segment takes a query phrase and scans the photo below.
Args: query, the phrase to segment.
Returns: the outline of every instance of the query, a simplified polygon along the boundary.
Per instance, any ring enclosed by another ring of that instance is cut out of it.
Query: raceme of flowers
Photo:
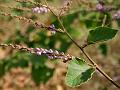
[[[9,46],[13,48],[13,49],[17,49],[28,52],[38,55],[42,56],[41,55],[47,56],[49,59],[62,59],[64,63],[65,62],[66,62],[72,59],[72,56],[68,54],[66,55],[65,53],[57,51],[57,50],[48,49],[40,48],[28,48],[20,45],[12,44],[0,44],[0,46],[5,47],[9,47]]]
[[[63,59],[65,61],[71,60],[72,58],[73,57],[68,54],[66,56],[63,52],[59,52],[56,50],[49,49],[37,48],[32,48],[32,52],[36,54],[37,55],[45,55],[46,56],[50,59]]]

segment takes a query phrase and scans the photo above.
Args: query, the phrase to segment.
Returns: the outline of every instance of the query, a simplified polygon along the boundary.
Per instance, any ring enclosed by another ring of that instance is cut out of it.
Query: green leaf
[[[107,56],[107,53],[108,49],[107,44],[103,43],[101,44],[100,44],[98,48],[103,55],[106,56]]]
[[[72,87],[76,87],[84,83],[90,79],[92,75],[95,70],[94,68],[90,66],[83,60],[79,58],[74,58],[74,59],[70,61],[68,65],[68,69],[65,81],[68,86]]]
[[[0,79],[3,75],[4,77],[5,71],[5,62],[1,60],[0,63]]]
[[[37,65],[38,66],[33,65],[32,68],[32,72],[31,73],[33,81],[37,84],[35,85],[39,85],[41,82],[45,83],[50,79],[48,78],[52,77],[54,70],[55,69],[51,69],[45,66],[42,67]]]
[[[97,42],[104,41],[106,41],[113,38],[116,34],[117,32],[117,30],[107,27],[99,27],[95,28],[95,29],[90,31],[87,39],[88,44],[93,44]]]
[[[32,63],[32,65],[39,66],[44,66],[46,61],[48,60],[43,56],[39,57],[41,56],[36,55],[32,55],[31,54],[30,59]]]

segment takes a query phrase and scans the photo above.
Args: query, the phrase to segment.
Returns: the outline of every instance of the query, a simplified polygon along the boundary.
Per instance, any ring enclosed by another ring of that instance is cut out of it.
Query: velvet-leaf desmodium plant
[[[49,25],[45,25],[44,23],[38,22],[31,19],[26,18],[26,17],[14,15],[9,13],[3,12],[5,11],[0,11],[0,15],[2,15],[6,17],[9,16],[13,18],[17,18],[18,20],[22,20],[34,25],[35,28],[42,28],[48,31],[50,31],[53,36],[53,38],[55,34],[60,33],[62,36],[63,34],[66,35],[71,41],[71,42],[75,44],[79,49],[86,57],[90,62],[89,64],[84,58],[74,56],[69,54],[64,54],[66,53],[57,50],[40,48],[38,47],[31,47],[33,48],[26,47],[22,45],[14,44],[0,44],[1,47],[10,47],[13,49],[24,51],[29,53],[34,54],[39,56],[45,56],[50,59],[59,59],[63,60],[63,62],[67,64],[67,71],[65,79],[66,86],[67,85],[71,87],[77,87],[86,82],[91,78],[95,71],[97,71],[101,74],[109,81],[118,88],[120,88],[120,85],[116,83],[113,79],[109,77],[109,75],[105,73],[87,53],[85,50],[85,48],[97,43],[104,42],[110,40],[115,37],[115,36],[117,33],[119,31],[110,27],[106,26],[106,22],[108,17],[108,13],[113,12],[111,11],[116,11],[116,13],[111,17],[111,21],[114,20],[120,19],[120,14],[118,8],[106,7],[106,5],[102,0],[98,0],[98,2],[95,9],[89,11],[91,12],[97,12],[101,13],[104,17],[102,21],[101,26],[96,27],[90,30],[84,44],[83,45],[79,45],[73,38],[66,29],[66,28],[64,25],[64,20],[63,22],[64,16],[69,16],[69,13],[67,14],[68,11],[70,11],[70,8],[73,1],[71,0],[67,0],[61,8],[57,8],[50,6],[46,0],[42,0],[44,1],[44,4],[41,3],[23,0],[16,0],[16,2],[21,3],[29,3],[33,4],[33,7],[29,8],[24,8],[10,7],[3,5],[0,7],[11,9],[15,9],[40,14],[52,13],[56,19],[53,23]],[[81,12],[81,10],[79,10],[78,9],[77,14]],[[56,9],[60,12],[58,13],[55,12]],[[66,23],[69,25],[70,22]],[[90,12],[88,11],[86,11],[86,12]],[[72,18],[71,21],[73,21]],[[42,57],[38,57],[40,58]],[[71,16],[71,13],[70,14]]]

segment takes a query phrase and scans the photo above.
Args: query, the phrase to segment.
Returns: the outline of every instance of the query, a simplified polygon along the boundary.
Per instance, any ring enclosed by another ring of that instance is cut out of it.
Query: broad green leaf
[[[74,59],[70,61],[68,65],[68,69],[65,81],[68,86],[72,87],[76,87],[84,83],[90,79],[92,75],[95,70],[94,68],[90,66],[82,59],[78,58],[74,58]]]
[[[34,65],[33,64],[31,73],[33,81],[37,84],[35,85],[39,85],[41,82],[45,83],[50,79],[48,78],[52,77],[54,70],[55,69],[51,69],[45,66],[41,67],[42,66],[36,66]]]
[[[116,34],[117,32],[117,30],[107,27],[99,27],[95,28],[95,29],[90,31],[87,39],[88,44],[93,44],[97,42],[104,41],[106,41],[113,38]]]

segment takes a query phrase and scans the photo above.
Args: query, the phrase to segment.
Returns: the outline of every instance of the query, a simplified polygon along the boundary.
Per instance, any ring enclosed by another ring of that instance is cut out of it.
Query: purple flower
[[[120,10],[118,10],[113,16],[112,18],[115,19],[120,19]]]
[[[48,25],[48,30],[50,30],[52,35],[56,34],[56,30],[54,25],[53,24],[49,26]]]
[[[32,8],[32,11],[35,13],[45,13],[49,12],[49,10],[46,6],[42,6],[40,7],[36,7]]]
[[[40,48],[35,48],[31,50],[33,51],[31,52],[34,52],[34,54],[39,55],[44,55],[48,57],[50,59],[62,59],[66,61],[69,60],[73,59],[72,58],[72,56],[68,55],[70,54],[66,55],[62,52],[58,52],[57,50],[48,49],[50,50],[46,49]]]
[[[59,53],[56,49],[54,52],[55,54],[59,54]]]
[[[54,57],[52,56],[48,56],[49,59],[54,59]]]
[[[34,12],[38,12],[39,8],[40,7],[34,7],[36,8],[32,8],[33,13]]]
[[[103,12],[104,10],[104,6],[102,4],[98,3],[96,6],[96,9],[99,11]]]

